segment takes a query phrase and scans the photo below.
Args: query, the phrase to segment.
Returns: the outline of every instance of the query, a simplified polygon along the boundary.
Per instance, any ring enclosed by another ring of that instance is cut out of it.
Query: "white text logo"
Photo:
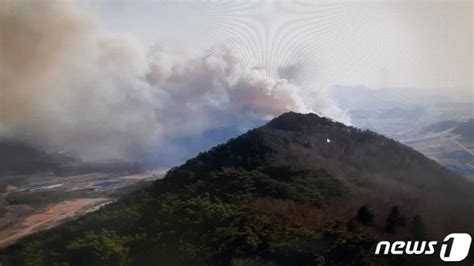
[[[376,245],[375,255],[383,254],[388,255],[388,254],[397,255],[430,255],[434,254],[438,243],[437,241],[396,241],[392,243],[388,241],[381,241]],[[470,235],[465,233],[452,233],[445,237],[441,245],[440,253],[439,255],[441,259],[446,262],[458,262],[464,260],[468,255],[472,239]]]

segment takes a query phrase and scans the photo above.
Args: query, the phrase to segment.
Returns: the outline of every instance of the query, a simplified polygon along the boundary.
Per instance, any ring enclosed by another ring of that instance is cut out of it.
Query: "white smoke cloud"
[[[18,138],[54,150],[62,150],[86,160],[135,158],[151,147],[171,137],[198,133],[204,130],[269,118],[290,110],[306,112],[312,111],[340,115],[341,111],[333,106],[325,95],[315,95],[304,99],[298,94],[300,88],[277,74],[240,63],[237,54],[230,49],[218,48],[210,50],[207,54],[191,58],[181,58],[169,53],[157,46],[147,49],[134,37],[127,34],[106,32],[100,28],[94,18],[66,2],[39,1],[35,2],[5,0],[0,15],[1,50],[0,59],[0,92],[1,96],[0,135]]]

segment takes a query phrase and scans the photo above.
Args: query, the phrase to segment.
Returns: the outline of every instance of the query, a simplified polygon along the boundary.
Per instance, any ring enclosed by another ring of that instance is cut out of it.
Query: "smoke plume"
[[[279,77],[278,73],[269,73],[264,69],[242,64],[234,50],[223,47],[217,47],[200,56],[189,58],[181,58],[167,52],[158,46],[147,49],[135,38],[129,34],[108,32],[102,29],[95,18],[65,1],[18,1],[2,0],[0,14],[0,136],[13,137],[56,151],[64,151],[86,160],[135,158],[150,148],[165,141],[169,138],[197,133],[210,129],[267,119],[286,111],[318,111],[324,114],[329,105],[325,106],[326,98],[320,95],[305,100],[299,95],[300,88],[286,79]],[[333,114],[340,115],[337,109]]]

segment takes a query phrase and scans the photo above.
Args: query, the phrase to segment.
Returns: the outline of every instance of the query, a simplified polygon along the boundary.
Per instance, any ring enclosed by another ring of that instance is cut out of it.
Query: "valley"
[[[474,110],[473,104],[468,99],[472,99],[472,95],[464,95],[464,97],[421,89],[399,88],[371,89],[363,86],[345,87],[335,86],[333,90],[333,95],[343,109],[347,110],[350,115],[352,124],[357,127],[364,129],[368,129],[396,140],[419,151],[454,172],[461,175],[474,182]]]
[[[82,215],[99,209],[107,204],[112,202],[122,195],[147,184],[152,181],[162,177],[167,169],[157,169],[138,174],[124,175],[119,175],[111,173],[96,173],[68,176],[56,176],[46,173],[9,177],[14,178],[14,182],[5,185],[0,197],[3,201],[2,212],[0,216],[0,248],[11,244],[20,238],[33,233],[53,227],[65,221],[76,218]]]

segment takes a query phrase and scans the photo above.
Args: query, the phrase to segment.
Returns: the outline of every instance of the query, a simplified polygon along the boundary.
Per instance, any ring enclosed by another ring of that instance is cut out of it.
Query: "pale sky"
[[[231,45],[239,50],[241,62],[263,67],[274,73],[281,65],[300,64],[298,82],[315,87],[324,87],[334,85],[364,85],[372,88],[397,87],[461,90],[473,93],[473,1],[278,1],[153,1],[149,0],[131,1],[106,0],[102,1],[78,1],[79,5],[96,13],[106,30],[131,33],[148,46],[157,43],[175,50],[191,52],[202,50],[221,44]]]
[[[237,125],[250,125],[254,122],[269,119],[287,111],[314,112],[350,124],[350,114],[341,108],[331,94],[334,85],[352,86],[360,85],[375,89],[397,86],[410,100],[424,94],[413,89],[426,89],[430,93],[440,93],[443,99],[453,96],[473,103],[473,2],[439,1],[299,1],[190,1],[59,0],[0,0],[0,49],[0,95],[4,95],[0,105],[0,136],[11,136],[75,154],[82,158],[120,158],[140,154],[152,146],[177,136],[202,132],[206,130]]]

